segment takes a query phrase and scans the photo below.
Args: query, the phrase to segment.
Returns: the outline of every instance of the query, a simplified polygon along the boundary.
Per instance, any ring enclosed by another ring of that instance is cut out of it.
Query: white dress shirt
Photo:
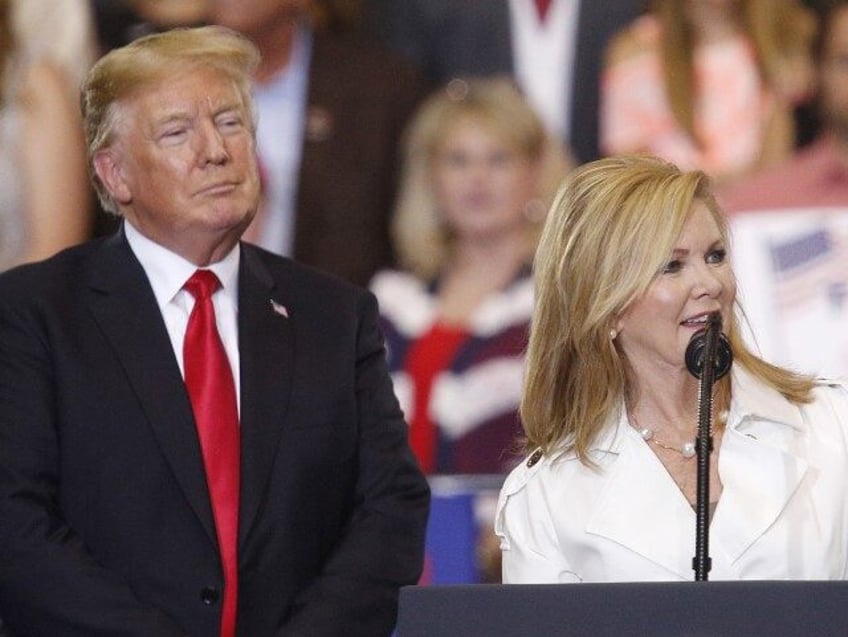
[[[130,247],[142,266],[153,290],[169,336],[179,368],[184,378],[183,344],[189,317],[195,301],[193,296],[182,287],[198,267],[175,253],[156,243],[139,232],[129,221],[125,221],[124,228]],[[238,272],[240,260],[240,249],[238,244],[225,258],[201,269],[208,269],[215,273],[222,285],[212,296],[217,327],[232,370],[236,391],[237,402],[240,409],[240,384],[237,315],[238,311]]]
[[[257,137],[257,150],[262,168],[264,191],[263,213],[257,220],[261,221],[255,243],[277,254],[291,256],[294,248],[296,206],[303,142],[312,38],[309,30],[304,26],[296,31],[288,66],[267,83],[254,85],[254,97],[258,114]]]
[[[780,579],[828,580],[848,578],[848,386],[844,383],[818,383],[810,404],[795,405],[744,371],[734,368],[732,401],[726,428],[721,440],[718,470],[723,489],[710,525],[711,580]],[[667,581],[693,580],[692,558],[695,554],[695,512],[651,448],[622,415],[589,450],[599,468],[587,468],[572,453],[546,456],[535,464],[523,462],[507,478],[501,492],[494,528],[501,541],[504,583]]]
[[[570,112],[573,68],[576,52],[579,0],[552,0],[544,22],[540,22],[534,0],[509,0],[510,8],[513,58],[516,78],[528,100],[535,109],[554,138],[569,138]]]

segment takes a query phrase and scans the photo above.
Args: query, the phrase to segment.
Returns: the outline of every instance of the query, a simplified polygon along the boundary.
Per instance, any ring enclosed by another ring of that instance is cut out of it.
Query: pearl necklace
[[[629,418],[644,441],[652,443],[661,448],[679,453],[686,459],[693,458],[696,454],[696,447],[694,441],[686,442],[679,446],[668,445],[655,437],[655,430],[647,427],[642,427],[636,419],[634,414],[630,413]]]

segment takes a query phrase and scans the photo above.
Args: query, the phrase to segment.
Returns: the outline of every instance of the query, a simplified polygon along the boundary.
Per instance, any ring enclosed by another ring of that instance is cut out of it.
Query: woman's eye
[[[511,154],[506,152],[499,152],[501,153],[496,153],[490,156],[489,161],[490,165],[494,167],[499,168],[506,166],[510,164],[513,158]]]
[[[679,272],[682,267],[682,262],[679,260],[671,260],[663,267],[662,274],[671,274]]]
[[[707,256],[707,263],[712,264],[719,264],[725,262],[726,258],[726,249],[717,249],[710,252]]]

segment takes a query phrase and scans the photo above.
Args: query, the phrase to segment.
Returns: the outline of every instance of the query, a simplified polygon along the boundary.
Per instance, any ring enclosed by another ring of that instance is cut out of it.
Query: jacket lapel
[[[154,295],[142,267],[134,256],[122,231],[105,242],[103,247],[95,256],[88,277],[90,291],[90,307],[97,323],[112,347],[160,446],[179,484],[213,543],[216,537],[201,455],[190,405],[172,346]]]
[[[293,369],[293,345],[292,324],[298,317],[290,312],[289,294],[275,286],[274,280],[253,247],[242,244],[241,266],[239,276],[239,310],[238,324],[241,373],[241,424],[242,458],[240,529],[240,543],[244,542],[265,496],[266,487],[280,439],[291,389]]]
[[[723,489],[710,528],[710,548],[716,572],[734,564],[771,526],[786,507],[805,476],[809,464],[793,452],[804,432],[799,410],[773,390],[755,381],[743,370],[735,370],[733,378],[735,397],[728,420],[728,428],[722,438],[719,460],[719,473]],[[612,540],[687,580],[692,579],[691,561],[695,551],[695,513],[652,450],[623,419],[594,445],[600,454],[612,454],[613,460],[603,462],[606,480],[594,512],[587,524],[586,532]]]
[[[619,433],[614,441],[601,441],[600,448],[606,447],[617,456],[605,469],[607,478],[594,512],[587,524],[586,532],[604,537],[644,557],[683,579],[691,579],[691,559],[694,554],[695,515],[691,507],[654,453],[631,427],[619,424]],[[681,534],[681,523],[687,528]]]
[[[731,564],[737,561],[751,545],[769,529],[787,505],[806,474],[808,463],[792,451],[803,437],[803,425],[799,409],[787,401],[774,390],[755,382],[745,373],[736,373],[733,378],[735,395],[743,397],[741,401],[734,404],[728,420],[730,424],[723,438],[719,463],[719,473],[722,479],[723,491],[711,528],[712,537],[716,545],[725,551]]]

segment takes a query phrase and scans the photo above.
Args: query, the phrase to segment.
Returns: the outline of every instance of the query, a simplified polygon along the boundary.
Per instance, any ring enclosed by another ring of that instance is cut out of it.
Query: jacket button
[[[219,601],[220,595],[219,590],[215,587],[210,586],[208,587],[204,587],[200,592],[200,596],[201,600],[205,605],[210,606],[215,605]]]
[[[532,468],[536,464],[537,464],[542,457],[543,453],[542,449],[537,449],[529,458],[526,463],[527,468]]]

